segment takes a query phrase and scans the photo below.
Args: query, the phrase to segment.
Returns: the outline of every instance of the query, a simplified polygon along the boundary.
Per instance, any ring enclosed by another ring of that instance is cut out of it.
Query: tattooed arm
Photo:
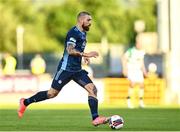
[[[81,52],[75,49],[75,46],[72,44],[68,44],[67,48],[66,49],[68,53],[68,54],[76,56],[87,57],[89,58],[94,57],[95,58],[99,56],[99,55],[96,51],[92,51],[88,53]]]
[[[83,52],[81,52],[75,49],[75,46],[72,44],[68,44],[67,48],[66,49],[68,53],[68,54],[76,56],[83,56]]]

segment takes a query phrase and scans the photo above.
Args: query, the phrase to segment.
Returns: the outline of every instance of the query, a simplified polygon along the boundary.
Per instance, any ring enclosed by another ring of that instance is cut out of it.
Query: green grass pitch
[[[79,109],[78,108],[58,109],[28,109],[22,119],[18,119],[16,109],[0,109],[0,131],[57,131],[112,131],[108,125],[102,125],[98,127],[91,126],[91,120],[90,113],[88,107]],[[176,108],[169,109],[157,108],[136,109],[116,108],[100,108],[99,112],[103,115],[110,115],[117,114],[123,117],[125,122],[123,128],[117,131],[180,131],[180,109]],[[118,130],[113,130],[116,131]]]

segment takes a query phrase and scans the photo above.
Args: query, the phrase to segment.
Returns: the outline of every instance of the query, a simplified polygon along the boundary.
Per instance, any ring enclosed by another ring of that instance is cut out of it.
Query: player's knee
[[[140,85],[141,90],[142,89],[144,89],[144,84],[142,82]]]
[[[48,93],[47,96],[48,94],[48,98],[53,98],[57,96],[57,94],[55,93]]]
[[[97,95],[97,89],[93,83],[86,85],[85,88],[88,92],[88,95],[91,96],[96,97]]]
[[[134,83],[130,83],[130,87],[133,88],[134,88],[135,84],[134,86]]]
[[[97,89],[94,85],[92,86],[91,86],[90,90],[90,94],[95,95],[93,96],[97,96]]]
[[[47,91],[49,92],[47,94],[48,98],[53,98],[57,96],[58,94],[58,92]]]
[[[94,95],[98,96],[97,95],[97,89],[94,85],[93,90]]]

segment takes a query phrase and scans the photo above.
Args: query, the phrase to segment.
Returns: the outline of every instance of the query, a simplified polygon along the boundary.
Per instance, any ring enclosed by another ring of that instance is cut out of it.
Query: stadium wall
[[[34,94],[39,91],[48,90],[51,84],[51,77],[47,75],[44,76],[39,78],[31,75],[32,76],[22,76],[4,77],[0,77],[0,103],[18,104],[19,98],[32,96]],[[98,90],[98,96],[99,102],[105,104],[110,105],[114,105],[122,107],[126,107],[126,100],[129,83],[127,79],[125,78],[105,78],[103,79],[93,79],[96,86]],[[87,102],[87,92],[81,87],[77,84],[72,81],[66,85],[59,94],[56,98],[42,102],[45,103],[54,103],[75,104],[86,104]],[[164,104],[164,97],[165,83],[164,79],[156,78],[148,78],[150,79],[145,79],[145,94],[144,99],[147,106],[156,105],[160,105]],[[134,91],[133,100],[136,105],[138,98],[138,87],[136,87]]]

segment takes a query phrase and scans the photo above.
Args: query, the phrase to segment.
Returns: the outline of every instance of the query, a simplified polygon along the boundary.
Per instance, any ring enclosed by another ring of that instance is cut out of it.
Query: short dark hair
[[[77,19],[81,17],[81,16],[90,15],[90,13],[86,11],[82,11],[78,13],[77,18]]]

